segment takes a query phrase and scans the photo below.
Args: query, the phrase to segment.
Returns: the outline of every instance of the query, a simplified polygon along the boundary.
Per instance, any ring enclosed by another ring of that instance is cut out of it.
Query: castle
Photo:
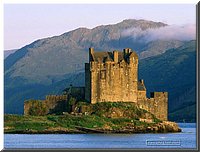
[[[138,80],[138,56],[135,51],[128,48],[124,49],[123,52],[116,51],[110,52],[98,52],[94,51],[94,48],[89,48],[89,63],[85,63],[85,87],[72,87],[64,90],[71,94],[57,96],[53,95],[47,96],[44,101],[32,101],[24,103],[24,114],[28,115],[36,109],[37,105],[42,105],[45,110],[43,110],[43,115],[60,111],[64,112],[67,102],[69,102],[70,96],[76,96],[77,100],[86,99],[89,103],[94,104],[100,102],[128,102],[137,104],[141,108],[150,112],[154,115],[161,120],[167,120],[168,114],[168,92],[151,92],[150,97],[151,98],[147,98],[146,93],[146,88],[143,80]]]
[[[138,56],[135,51],[128,48],[124,49],[123,52],[116,51],[110,52],[98,52],[94,51],[94,48],[89,48],[89,63],[85,63],[85,99],[93,104],[100,102],[133,102],[138,104],[142,108],[154,114],[158,118],[162,120],[167,120],[168,112],[168,92],[152,92],[150,98],[146,98],[146,90],[144,80],[138,80]]]

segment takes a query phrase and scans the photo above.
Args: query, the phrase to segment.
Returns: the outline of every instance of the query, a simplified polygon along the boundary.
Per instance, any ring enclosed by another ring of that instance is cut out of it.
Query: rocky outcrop
[[[136,125],[132,123],[120,128],[116,127],[116,129],[114,129],[108,125],[105,125],[100,128],[89,128],[85,127],[77,126],[76,125],[74,129],[68,129],[64,127],[51,127],[47,129],[41,130],[26,129],[24,130],[12,130],[13,128],[4,127],[4,133],[11,134],[76,134],[95,133],[107,134],[112,133],[151,133],[171,133],[180,132],[182,131],[177,124],[178,123],[166,121],[160,123],[154,124],[150,123],[147,125]]]
[[[137,126],[131,125],[131,124],[119,129],[119,128],[115,130],[116,129],[107,128],[109,127],[105,128],[101,128],[97,129],[97,131],[105,133],[171,133],[180,132],[182,131],[180,127],[179,129],[179,126],[174,122],[164,121],[166,122],[163,122],[149,126],[146,127],[142,125]]]

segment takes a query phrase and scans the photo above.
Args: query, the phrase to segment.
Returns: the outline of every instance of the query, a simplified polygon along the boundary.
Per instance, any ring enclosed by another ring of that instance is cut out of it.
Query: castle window
[[[106,75],[106,71],[105,70],[101,70],[100,73],[100,77],[101,79],[105,79]]]

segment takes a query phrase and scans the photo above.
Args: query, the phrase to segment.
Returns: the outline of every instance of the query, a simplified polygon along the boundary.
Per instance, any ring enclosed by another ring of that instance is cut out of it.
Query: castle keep
[[[85,80],[86,88],[86,95],[85,93],[86,100],[91,101],[91,103],[102,102],[106,101],[115,102],[121,101],[126,102],[137,102],[138,94],[138,75],[137,77],[138,69],[138,58],[137,54],[129,49],[125,49],[123,53],[118,51],[108,52],[94,52],[94,48],[90,48],[89,53],[89,63],[85,63],[85,72],[86,76]]]
[[[100,102],[133,102],[138,104],[142,108],[154,114],[158,118],[162,120],[167,120],[168,110],[168,92],[152,92],[150,98],[146,98],[146,89],[143,80],[138,80],[138,56],[135,51],[128,48],[123,50],[123,52],[116,51],[110,52],[98,52],[94,51],[94,48],[89,48],[89,63],[85,63],[85,99],[93,104]]]

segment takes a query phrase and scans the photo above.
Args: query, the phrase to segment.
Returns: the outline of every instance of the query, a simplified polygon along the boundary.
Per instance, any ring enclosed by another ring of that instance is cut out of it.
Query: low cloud
[[[129,36],[133,38],[133,40],[139,40],[143,41],[148,42],[156,40],[183,40],[181,41],[195,40],[196,38],[196,26],[192,24],[188,24],[188,25],[181,26],[173,25],[163,27],[155,29],[151,29],[143,30],[139,28],[131,28],[126,30],[121,33],[123,37],[125,37]]]

